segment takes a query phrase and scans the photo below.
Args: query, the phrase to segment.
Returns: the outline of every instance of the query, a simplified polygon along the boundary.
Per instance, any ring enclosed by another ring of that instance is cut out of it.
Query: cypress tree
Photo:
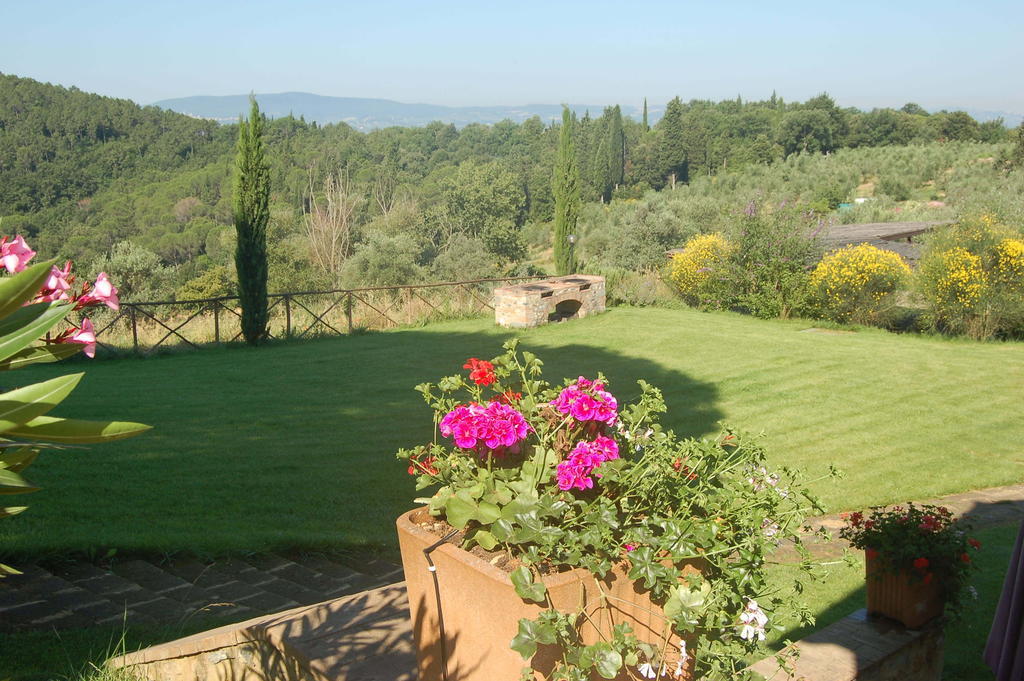
[[[688,181],[688,161],[686,145],[686,135],[683,105],[679,97],[675,97],[668,103],[663,116],[657,126],[660,136],[657,155],[662,177],[668,180],[671,184]]]
[[[554,255],[557,273],[563,275],[574,273],[576,269],[574,246],[568,237],[575,234],[580,207],[580,178],[573,140],[573,120],[568,107],[563,107],[562,125],[559,135],[559,144],[552,184],[552,188],[555,200],[554,243]]]
[[[624,181],[625,159],[625,139],[620,106],[616,105],[606,111],[609,120],[607,126],[608,131],[607,160],[605,165],[606,173],[604,180],[604,196],[607,201],[611,200],[614,189]]]
[[[644,132],[648,132],[650,129],[648,119],[648,106],[646,96],[643,101],[642,123],[642,127]]]
[[[263,120],[255,98],[251,97],[250,119],[240,117],[234,185],[233,215],[237,236],[235,259],[241,308],[241,333],[248,344],[254,345],[266,336],[268,320],[267,289],[268,270],[267,259],[266,228],[269,217],[269,167],[265,158],[263,142]]]

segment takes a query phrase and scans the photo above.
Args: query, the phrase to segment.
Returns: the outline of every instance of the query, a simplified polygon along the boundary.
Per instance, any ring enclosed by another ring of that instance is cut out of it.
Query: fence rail
[[[318,335],[346,335],[364,329],[382,329],[434,320],[474,315],[491,309],[491,293],[497,285],[546,278],[542,275],[394,286],[277,293],[268,295],[268,335],[273,338],[306,338]],[[161,346],[186,345],[195,348],[202,344],[232,342],[241,338],[239,297],[234,296],[181,301],[122,302],[118,311],[101,312],[94,320],[98,346],[107,349],[130,349],[147,355]]]

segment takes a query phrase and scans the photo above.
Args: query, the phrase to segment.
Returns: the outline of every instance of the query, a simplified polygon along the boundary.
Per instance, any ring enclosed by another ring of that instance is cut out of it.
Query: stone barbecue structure
[[[570,275],[545,280],[498,288],[494,292],[494,304],[496,323],[504,327],[519,328],[535,327],[549,322],[587,316],[605,311],[605,277],[589,275]]]

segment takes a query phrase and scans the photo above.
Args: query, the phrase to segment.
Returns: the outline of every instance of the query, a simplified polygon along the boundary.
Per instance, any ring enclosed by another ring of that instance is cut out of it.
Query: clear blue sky
[[[146,103],[179,96],[295,91],[453,105],[550,103],[637,104],[645,95],[654,105],[672,98],[766,98],[774,90],[790,101],[827,91],[842,104],[865,107],[917,102],[927,107],[956,107],[1024,112],[1024,1],[969,2],[965,0],[828,2],[824,1],[693,2],[515,1],[496,2],[295,0],[253,1],[60,0],[4,3],[0,71]]]

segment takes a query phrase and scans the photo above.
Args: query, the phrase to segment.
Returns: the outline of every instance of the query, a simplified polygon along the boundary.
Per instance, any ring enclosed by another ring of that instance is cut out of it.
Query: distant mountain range
[[[440,121],[461,127],[473,123],[491,124],[508,119],[518,123],[538,115],[545,124],[561,118],[562,105],[540,104],[517,106],[478,106],[456,107],[426,104],[397,102],[392,100],[325,96],[299,92],[284,93],[256,95],[261,111],[268,116],[276,118],[292,115],[322,124],[344,122],[359,130],[368,130],[392,126],[422,126],[434,121]],[[248,95],[230,95],[226,96],[197,96],[163,100],[153,103],[157,106],[195,117],[211,119],[226,123],[236,122],[240,113],[248,111]],[[601,113],[603,106],[570,105],[580,116],[588,109],[595,118]],[[639,119],[642,114],[642,106],[624,107],[622,113]],[[648,115],[652,123],[659,118],[663,107],[652,107]]]
[[[473,123],[491,124],[508,119],[518,123],[538,115],[546,124],[561,117],[561,105],[537,104],[518,106],[473,106],[459,107],[399,102],[394,100],[327,96],[298,92],[256,95],[262,112],[273,118],[285,117],[289,114],[322,124],[344,122],[359,130],[364,131],[392,126],[422,126],[436,120],[461,127]],[[196,96],[163,100],[153,103],[159,107],[199,118],[212,119],[224,123],[236,122],[239,114],[248,111],[248,95],[229,95],[225,96]],[[967,113],[981,122],[1002,117],[1009,128],[1020,125],[1024,116],[1015,113],[966,109]],[[589,110],[592,116],[599,116],[604,105],[574,105],[569,106],[579,115]],[[622,106],[623,114],[638,120],[642,114],[642,105]],[[649,109],[649,121],[652,125],[660,118],[665,107],[652,105]]]

